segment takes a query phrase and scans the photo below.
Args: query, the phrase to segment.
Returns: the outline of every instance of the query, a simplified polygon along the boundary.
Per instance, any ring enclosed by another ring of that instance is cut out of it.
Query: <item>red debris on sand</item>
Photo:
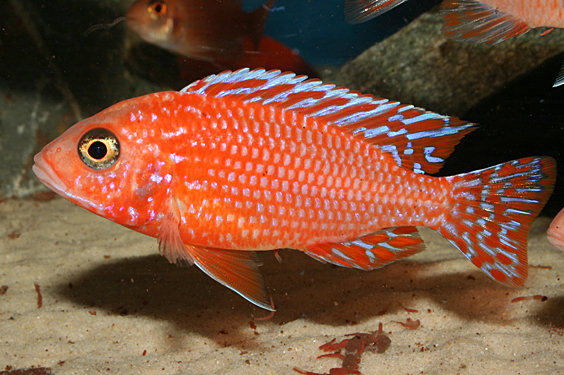
[[[336,343],[336,338],[327,343],[320,346],[320,350],[329,351],[336,350],[336,352],[318,356],[318,358],[327,357],[337,357],[343,359],[342,367],[330,369],[329,374],[323,374],[305,371],[294,366],[293,370],[304,375],[347,375],[351,374],[362,375],[358,369],[362,353],[367,350],[374,351],[378,353],[384,353],[391,343],[390,339],[384,332],[382,323],[379,323],[379,329],[371,333],[354,333],[346,336],[353,336],[352,338]],[[341,349],[344,349],[345,355],[341,354]]]
[[[402,310],[403,309],[407,312],[414,313],[418,313],[418,310],[414,309],[407,308],[400,303],[399,304],[401,308],[402,306]]]
[[[407,318],[406,322],[392,321],[392,322],[400,324],[406,328],[410,330],[414,330],[420,327],[420,322],[417,318],[417,320],[412,320],[411,318]]]
[[[41,308],[42,306],[42,295],[40,289],[40,285],[38,283],[34,283],[35,289],[37,293],[38,297],[37,304],[38,308]]]
[[[535,295],[531,296],[523,296],[515,298],[510,301],[513,303],[518,302],[526,300],[538,299],[542,301],[541,302],[548,300],[548,298],[547,296],[539,295]]]

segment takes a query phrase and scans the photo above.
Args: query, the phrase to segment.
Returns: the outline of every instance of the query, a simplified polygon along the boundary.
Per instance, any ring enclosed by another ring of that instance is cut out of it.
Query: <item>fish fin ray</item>
[[[308,246],[305,252],[313,258],[322,262],[326,262],[340,266],[368,270],[379,268],[398,260],[422,251],[425,247],[416,227],[390,227],[375,232],[352,241],[346,241],[339,243],[324,243]]]
[[[173,198],[169,198],[166,203],[165,215],[162,220],[158,236],[159,253],[164,256],[170,263],[188,266],[194,265],[194,259],[183,242],[180,233],[179,228],[180,216],[178,208]]]
[[[357,24],[365,22],[385,13],[408,0],[346,0],[344,7],[345,21],[350,24]]]
[[[247,68],[233,72],[229,71],[207,77],[186,87],[182,92],[219,97],[234,96],[244,102],[258,102],[322,120],[332,126],[339,127],[342,131],[351,133],[369,143],[389,153],[398,165],[422,173],[436,173],[464,135],[475,129],[474,125],[455,118],[441,115],[418,108],[385,99],[378,99],[371,95],[362,95],[354,91],[315,79],[309,79],[305,76],[297,76],[291,72],[282,73],[276,70],[267,72],[263,69],[251,70]]]
[[[553,85],[553,89],[554,88],[558,87],[564,84],[564,61],[559,71],[556,79]]]
[[[447,36],[455,40],[477,43],[482,43],[495,44],[503,41],[509,38],[521,35],[530,30],[529,25],[522,20],[509,14],[504,13],[477,0],[444,0],[439,11],[443,16],[445,20],[443,31]]]
[[[505,285],[514,287],[524,284],[528,274],[527,241],[528,232],[534,219],[539,213],[552,193],[556,175],[556,161],[549,157],[530,157],[512,161],[478,171],[448,177],[453,183],[453,206],[448,212],[437,231],[460,250],[470,261],[495,280]]]
[[[234,291],[252,303],[260,307],[270,311],[274,311],[269,299],[267,298],[263,280],[258,268],[259,264],[256,252],[239,250],[230,250],[190,246],[197,266],[205,273],[216,281]]]

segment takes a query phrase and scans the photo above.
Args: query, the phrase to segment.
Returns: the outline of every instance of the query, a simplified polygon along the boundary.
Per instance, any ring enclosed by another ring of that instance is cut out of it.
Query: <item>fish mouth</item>
[[[555,247],[563,251],[564,251],[564,235],[559,233],[554,230],[549,229],[547,233],[547,238],[550,243]]]
[[[40,181],[56,193],[66,198],[68,188],[66,184],[62,181],[52,168],[45,160],[41,154],[36,154],[34,157],[35,164],[32,166],[32,170]]]

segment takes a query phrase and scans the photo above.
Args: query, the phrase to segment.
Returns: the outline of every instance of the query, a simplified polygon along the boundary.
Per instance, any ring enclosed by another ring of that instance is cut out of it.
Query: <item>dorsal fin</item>
[[[530,30],[530,27],[521,19],[509,14],[505,13],[478,0],[444,0],[441,6],[440,12],[443,16],[445,20],[443,31],[447,36],[455,40],[477,43],[481,43],[496,44],[514,36],[518,36]]]
[[[403,3],[408,0],[345,0],[344,10],[345,16],[345,21],[350,24],[356,24],[368,21],[390,10]]]
[[[297,112],[302,115],[313,117],[330,125],[336,126],[391,154],[398,165],[422,173],[436,173],[463,136],[474,129],[473,125],[452,117],[444,116],[418,108],[385,99],[378,99],[371,95],[366,95],[329,83],[325,84],[319,80],[296,75],[290,72],[281,73],[277,70],[267,72],[263,69],[251,70],[247,68],[233,72],[229,71],[198,80],[185,88],[180,92],[217,97],[228,97],[246,103],[253,102]]]

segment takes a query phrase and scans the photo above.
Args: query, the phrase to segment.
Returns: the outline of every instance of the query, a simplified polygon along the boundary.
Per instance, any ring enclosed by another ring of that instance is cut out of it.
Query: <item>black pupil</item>
[[[98,141],[92,143],[88,149],[88,153],[92,158],[97,159],[101,159],[105,157],[107,153],[107,149],[106,145],[102,142]]]
[[[160,13],[161,13],[162,9],[162,5],[160,4],[155,4],[154,9],[157,14]]]

